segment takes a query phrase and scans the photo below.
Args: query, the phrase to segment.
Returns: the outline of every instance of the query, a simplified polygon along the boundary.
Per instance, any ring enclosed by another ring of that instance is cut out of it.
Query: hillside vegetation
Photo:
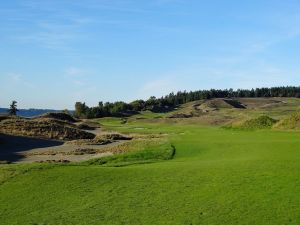
[[[203,100],[191,102],[181,105],[170,112],[162,113],[154,113],[150,111],[143,111],[136,115],[125,118],[125,121],[150,122],[154,123],[159,122],[171,123],[194,124],[212,126],[227,126],[233,124],[239,125],[245,121],[257,118],[264,115],[274,119],[278,121],[299,110],[300,102],[300,98],[248,98],[226,99],[221,98],[217,99]],[[122,121],[118,118],[115,118],[114,121]],[[231,104],[227,104],[229,100]],[[103,121],[107,120],[103,117]]]
[[[286,118],[282,119],[275,127],[278,129],[282,129],[295,130],[300,130],[300,113],[299,111],[292,114]]]
[[[75,102],[75,116],[81,118],[98,118],[111,116],[114,117],[135,115],[139,112],[149,110],[153,112],[169,112],[183,104],[198,101],[219,99],[223,99],[224,106],[227,107],[230,105],[235,108],[244,108],[245,106],[236,100],[246,98],[250,99],[269,98],[284,98],[282,97],[296,98],[300,98],[300,87],[292,87],[289,86],[285,87],[259,88],[249,90],[247,89],[236,89],[238,90],[228,89],[221,90],[219,89],[203,90],[184,92],[171,93],[168,95],[158,98],[152,96],[147,100],[137,100],[127,103],[121,101],[113,102],[105,102],[107,103],[99,102],[98,106],[90,107],[81,102]]]
[[[249,130],[256,129],[268,129],[272,128],[274,124],[278,121],[268,116],[264,115],[261,116],[259,116],[259,117],[247,120],[238,125],[233,126],[233,127],[238,128]]]
[[[45,117],[43,117],[32,119],[27,119],[15,117],[7,117],[0,121],[0,133],[11,135],[19,135],[24,136],[37,137],[51,139],[65,140],[86,139],[91,139],[95,137],[95,135],[91,133],[86,132],[78,128],[75,124],[62,120]]]

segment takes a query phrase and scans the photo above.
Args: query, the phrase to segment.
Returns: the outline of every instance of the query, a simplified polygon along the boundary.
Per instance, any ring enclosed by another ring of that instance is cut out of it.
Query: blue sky
[[[1,2],[0,19],[0,107],[7,107],[12,100],[17,100],[20,108],[54,108],[58,109],[73,108],[75,101],[84,101],[89,105],[97,105],[98,101],[114,101],[118,100],[129,101],[140,98],[145,99],[153,95],[159,97],[172,91],[218,88],[247,88],[267,86],[300,85],[300,65],[299,61],[300,49],[300,0],[253,0],[249,1],[231,0],[119,0],[42,0],[11,0]]]

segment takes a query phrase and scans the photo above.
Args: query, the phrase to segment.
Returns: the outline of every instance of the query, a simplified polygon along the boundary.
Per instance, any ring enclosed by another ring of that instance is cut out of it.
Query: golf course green
[[[96,224],[119,225],[123,224],[138,225],[184,225],[217,224],[223,225],[236,224],[263,225],[300,224],[300,133],[295,132],[264,130],[249,131],[206,126],[163,123],[132,123],[120,124],[115,120],[102,121],[106,128],[126,133],[138,133],[165,134],[167,142],[159,146],[162,153],[148,154],[155,150],[155,144],[147,146],[139,157],[132,161],[127,157],[122,156],[118,163],[110,163],[109,158],[105,164],[96,164],[98,162],[65,164],[13,164],[0,166],[0,224]],[[171,157],[163,157],[170,143],[175,151]]]

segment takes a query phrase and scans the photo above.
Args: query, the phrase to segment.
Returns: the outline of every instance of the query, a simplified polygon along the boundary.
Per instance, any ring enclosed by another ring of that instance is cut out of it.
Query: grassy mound
[[[101,158],[93,159],[84,163],[84,164],[95,165],[119,166],[123,166],[135,164],[148,163],[164,160],[168,160],[173,158],[175,154],[175,147],[171,145],[168,141],[160,141],[156,142],[143,140],[139,140],[134,142],[124,144],[124,146],[121,146],[121,149],[117,149],[115,152],[124,153],[122,154],[118,154],[111,156]]]
[[[272,126],[278,121],[274,119],[265,115],[264,115],[257,118],[251,119],[246,121],[240,125],[240,128],[245,129],[268,129],[272,127]]]
[[[91,139],[95,137],[95,135],[91,133],[86,132],[76,128],[74,125],[60,120],[50,119],[40,118],[42,119],[22,119],[19,118],[15,119],[8,119],[0,121],[0,133],[15,135],[28,136],[45,138],[54,139],[66,140],[83,139]]]
[[[46,113],[42,115],[37,118],[44,118],[55,119],[65,121],[72,123],[77,122],[77,120],[70,115],[65,113]]]
[[[300,111],[295,113],[294,113],[286,118],[278,122],[278,124],[276,124],[275,128],[281,129],[294,130],[299,130],[300,128]]]

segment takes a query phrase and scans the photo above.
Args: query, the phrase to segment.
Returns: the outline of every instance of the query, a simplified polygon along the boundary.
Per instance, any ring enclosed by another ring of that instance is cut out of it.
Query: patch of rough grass
[[[30,171],[37,170],[42,170],[46,169],[53,168],[53,166],[46,166],[39,164],[35,164],[27,165],[29,164],[21,165],[12,164],[10,165],[1,165],[0,168],[0,186],[10,180],[20,175],[22,175]]]
[[[235,128],[249,130],[266,129],[271,129],[278,121],[268,116],[264,115],[251,119],[245,121],[245,122],[239,124],[223,127],[226,128]]]
[[[272,128],[272,126],[278,121],[274,119],[265,115],[263,115],[263,116],[245,121],[242,125],[241,128],[248,129],[268,129]]]
[[[0,168],[0,185],[7,181],[8,180],[19,174],[22,174],[23,172],[22,170],[8,167],[4,167],[3,164]]]
[[[278,122],[278,123],[273,127],[278,129],[293,130],[300,130],[300,111],[298,111],[283,119]]]
[[[155,140],[136,140],[129,142],[124,143],[118,146],[113,147],[110,151],[116,153],[121,153],[123,154],[118,154],[111,156],[94,159],[88,161],[83,163],[89,165],[96,165],[117,166],[115,167],[130,165],[135,164],[148,163],[165,160],[169,160],[173,158],[175,154],[175,146],[171,145],[169,141],[165,140]]]

